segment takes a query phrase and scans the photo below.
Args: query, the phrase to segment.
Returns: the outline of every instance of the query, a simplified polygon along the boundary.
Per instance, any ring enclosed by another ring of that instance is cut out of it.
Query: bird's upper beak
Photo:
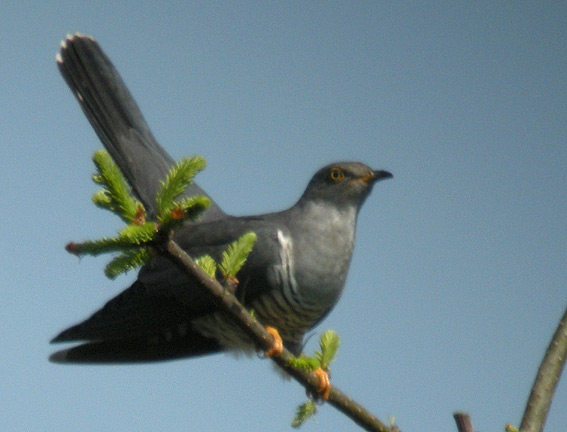
[[[393,176],[390,172],[383,170],[376,170],[370,172],[361,178],[361,180],[367,183],[373,183],[383,179],[392,178]]]

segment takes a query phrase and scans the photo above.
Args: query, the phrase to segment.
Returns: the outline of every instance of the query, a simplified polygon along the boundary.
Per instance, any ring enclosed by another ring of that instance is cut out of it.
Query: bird
[[[257,241],[239,273],[235,294],[245,307],[252,309],[260,324],[277,330],[284,346],[296,355],[302,353],[304,335],[323,320],[337,303],[343,291],[354,247],[357,217],[361,207],[378,181],[394,177],[389,171],[373,169],[361,162],[346,161],[328,164],[316,172],[295,204],[282,211],[250,216],[230,216],[213,201],[198,221],[186,223],[175,231],[173,239],[193,258],[208,254],[217,260],[227,246],[246,232],[255,232]],[[87,319],[60,332],[51,342],[76,344],[50,355],[51,362],[105,364],[151,362],[187,358],[235,350],[253,353],[253,342],[221,312],[204,288],[191,283],[187,277],[166,258],[158,255],[142,268],[132,285],[111,299]],[[113,64],[93,38],[78,33],[66,37],[56,58],[59,69],[104,146],[118,165],[137,196],[150,214],[155,214],[155,195],[174,161],[153,136],[141,112]],[[209,195],[195,183],[185,190],[186,195]]]

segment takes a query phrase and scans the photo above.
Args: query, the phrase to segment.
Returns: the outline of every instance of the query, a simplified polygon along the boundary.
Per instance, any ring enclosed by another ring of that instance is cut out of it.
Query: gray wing
[[[163,258],[158,258],[153,264],[143,268],[137,281],[130,287],[109,301],[99,310],[86,320],[65,330],[55,337],[51,342],[87,341],[91,343],[56,353],[51,360],[63,362],[88,362],[151,361],[205,354],[222,349],[216,341],[202,337],[192,327],[192,321],[217,310],[213,300],[202,288],[192,285],[182,273]],[[276,229],[272,224],[256,219],[231,218],[227,220],[196,224],[181,230],[177,235],[177,239],[192,257],[197,257],[206,253],[218,258],[228,244],[253,227],[259,239],[245,266],[238,275],[241,284],[237,295],[248,304],[272,288],[271,268],[278,264],[279,256]]]
[[[116,69],[95,40],[87,36],[76,34],[66,38],[62,43],[60,52],[57,57],[57,63],[60,71],[79,103],[83,111],[105,147],[119,166],[138,197],[143,203],[150,214],[155,214],[155,197],[160,185],[174,162],[153,136],[139,108]],[[212,220],[224,216],[224,212],[213,201],[201,220]],[[207,195],[200,187],[194,184],[186,190],[186,195]]]

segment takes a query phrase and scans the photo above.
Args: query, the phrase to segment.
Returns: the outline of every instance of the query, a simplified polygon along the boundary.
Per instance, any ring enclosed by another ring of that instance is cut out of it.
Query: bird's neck
[[[305,224],[309,229],[305,232],[312,233],[315,237],[319,236],[340,235],[342,239],[354,241],[354,236],[358,211],[355,206],[345,206],[339,207],[331,203],[324,201],[311,201],[299,202],[292,208],[293,212],[292,223],[297,222]]]

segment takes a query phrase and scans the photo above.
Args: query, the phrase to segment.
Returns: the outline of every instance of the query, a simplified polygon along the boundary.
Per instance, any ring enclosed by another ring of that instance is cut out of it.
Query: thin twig
[[[253,318],[232,293],[215,280],[209,277],[173,240],[168,239],[162,249],[157,245],[158,250],[168,258],[194,282],[207,289],[217,302],[220,309],[228,316],[232,318],[237,326],[250,337],[259,350],[266,351],[272,347],[273,338],[258,321]],[[389,428],[359,404],[332,385],[328,402],[366,430],[377,432],[392,432]],[[311,393],[315,393],[319,383],[319,379],[314,373],[291,367],[288,362],[294,356],[285,347],[281,355],[271,359],[276,363]]]
[[[567,355],[567,308],[549,345],[536,376],[520,427],[520,432],[542,432],[556,387],[564,367]]]

